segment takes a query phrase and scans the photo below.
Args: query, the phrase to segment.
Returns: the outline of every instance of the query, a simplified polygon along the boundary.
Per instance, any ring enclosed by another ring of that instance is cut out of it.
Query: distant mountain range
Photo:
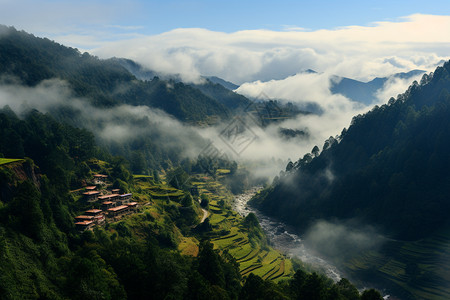
[[[161,73],[151,70],[132,60],[123,58],[112,58],[119,63],[140,80],[151,81],[154,77],[158,77],[165,80],[172,80],[178,82],[184,82],[179,74],[165,74]],[[215,84],[219,84],[224,87],[230,90],[235,90],[240,86],[225,80],[221,78],[214,76],[203,76],[201,77],[207,81],[205,82],[210,82]]]
[[[425,71],[421,70],[414,70],[407,72],[398,73],[385,77],[377,77],[368,82],[364,82],[349,78],[336,75],[331,76],[330,91],[333,94],[340,94],[355,102],[361,103],[367,106],[373,105],[377,102],[377,92],[383,88],[388,81],[396,79],[411,79],[418,75],[425,74]],[[321,113],[321,109],[316,104],[310,103],[304,103],[301,108],[308,111],[319,114]],[[309,69],[297,73],[300,74],[319,74],[316,71]],[[277,80],[283,80],[282,78]]]
[[[341,94],[350,99],[354,101],[369,105],[373,104],[376,99],[376,92],[382,88],[388,80],[397,78],[400,79],[409,79],[415,76],[426,73],[425,71],[419,70],[414,70],[404,73],[399,73],[392,75],[388,77],[376,78],[368,82],[363,82],[349,78],[336,76],[332,77],[332,82],[330,90],[333,94]]]
[[[249,105],[250,101],[245,97],[234,92],[239,86],[214,76],[209,77],[203,77],[204,81],[205,82],[197,84],[189,83],[183,83],[201,91],[205,95],[215,100],[223,105],[228,109],[235,112],[238,109],[243,109]],[[176,74],[170,74],[170,75],[158,73],[148,69],[133,61],[128,59],[121,59],[115,58],[115,60],[140,80],[151,81],[156,77],[166,81],[173,81],[177,83],[182,83],[183,81],[180,75]]]

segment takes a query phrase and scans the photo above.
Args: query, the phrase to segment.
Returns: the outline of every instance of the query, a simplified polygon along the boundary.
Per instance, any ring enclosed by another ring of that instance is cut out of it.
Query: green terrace
[[[263,241],[252,239],[249,235],[248,231],[242,224],[243,218],[236,213],[232,211],[228,204],[222,205],[218,203],[228,203],[233,198],[219,182],[210,180],[199,180],[192,183],[199,188],[201,194],[207,194],[211,200],[209,203],[210,221],[214,231],[210,235],[211,241],[217,250],[226,251],[234,257],[239,265],[240,269],[241,275],[245,277],[252,273],[266,279],[277,281],[284,279],[290,278],[294,273],[292,261],[278,251],[271,248]],[[228,173],[221,171],[222,175]]]
[[[0,166],[3,165],[5,165],[11,163],[24,161],[24,159],[16,159],[4,158],[0,158]]]
[[[200,194],[206,194],[210,199],[207,209],[210,214],[208,218],[213,230],[206,235],[214,245],[215,249],[226,251],[234,257],[239,265],[242,276],[247,276],[252,273],[266,279],[277,281],[289,278],[294,274],[292,262],[282,254],[268,246],[266,242],[252,239],[249,235],[248,231],[242,224],[243,218],[233,211],[230,206],[233,196],[226,187],[212,178],[202,175],[196,175],[192,177],[191,184],[198,188]],[[135,184],[140,192],[136,192],[136,196],[148,194],[154,204],[144,208],[143,213],[148,212],[157,220],[161,218],[164,213],[160,206],[164,203],[169,203],[178,206],[184,191],[168,186],[165,182],[155,183],[152,176],[146,175],[134,175]],[[178,234],[178,248],[182,254],[193,256],[198,254],[199,240],[195,237]],[[222,169],[218,172],[219,177],[228,175],[230,170]],[[165,175],[161,175],[162,181]]]
[[[345,266],[350,274],[363,278],[364,274],[370,270],[377,269],[377,277],[390,285],[399,293],[405,293],[405,298],[432,299],[436,298],[443,299],[450,291],[448,284],[444,280],[450,273],[450,224],[430,237],[416,241],[402,241],[390,240],[386,242],[380,250],[376,251],[365,252],[348,262]]]

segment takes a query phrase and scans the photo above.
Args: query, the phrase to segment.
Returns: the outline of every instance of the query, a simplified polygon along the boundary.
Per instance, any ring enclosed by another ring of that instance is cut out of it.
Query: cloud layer
[[[417,14],[402,18],[396,22],[380,22],[367,26],[353,26],[338,28],[334,30],[300,31],[288,31],[250,30],[231,33],[216,32],[198,28],[178,29],[154,36],[142,36],[124,41],[107,43],[91,51],[101,57],[119,56],[133,59],[156,71],[164,73],[181,73],[186,81],[200,75],[215,75],[239,84],[258,80],[265,81],[285,78],[306,69],[362,80],[368,80],[376,76],[383,77],[394,73],[420,69],[430,71],[442,60],[449,58],[450,48],[450,16],[421,15]]]
[[[113,56],[130,58],[155,71],[168,74],[180,74],[184,80],[196,82],[200,75],[215,75],[242,85],[237,92],[253,98],[263,92],[270,98],[299,104],[312,103],[322,108],[323,114],[303,116],[263,129],[254,124],[249,125],[256,138],[236,159],[267,161],[272,158],[286,160],[290,158],[295,161],[311,150],[314,145],[322,146],[325,139],[340,133],[343,128],[348,126],[353,116],[371,109],[351,101],[343,96],[330,94],[330,76],[337,75],[363,80],[416,69],[432,71],[437,63],[448,58],[450,47],[450,16],[414,15],[393,22],[381,22],[366,26],[354,26],[338,28],[334,30],[300,31],[286,31],[252,30],[230,33],[216,32],[199,28],[179,29],[153,36],[143,36],[116,42],[102,42],[92,53],[105,59]],[[31,106],[45,112],[62,98],[71,98],[68,88],[60,83],[45,82],[32,90],[14,90],[15,86],[3,86],[0,93],[22,101],[16,101],[11,105]],[[389,80],[378,94],[379,103],[385,103],[389,98],[405,91],[411,81]],[[143,109],[150,119],[159,121],[162,126],[176,128],[177,140],[184,141],[184,127],[161,112]],[[105,121],[104,138],[125,138],[128,132],[140,132],[131,125],[127,128]],[[207,129],[193,129],[211,140],[224,151],[229,148],[220,137],[220,133],[227,124]],[[279,127],[302,130],[308,129],[310,139],[283,140],[278,133]],[[133,116],[140,111],[130,107],[122,107],[121,113],[125,110]],[[78,105],[82,111],[84,100],[72,101],[72,105]],[[313,69],[320,73],[301,73],[307,69]],[[46,98],[44,108],[36,98]],[[281,169],[277,164],[271,171],[272,175]],[[190,151],[194,157],[197,149]],[[72,42],[78,38],[71,36]],[[115,115],[113,110],[108,115]],[[34,99],[32,105],[29,99]]]

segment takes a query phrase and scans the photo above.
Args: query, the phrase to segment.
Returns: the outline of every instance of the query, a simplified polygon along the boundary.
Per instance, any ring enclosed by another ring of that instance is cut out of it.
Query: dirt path
[[[203,214],[203,216],[200,223],[203,223],[208,216],[209,216],[209,212],[206,210],[202,208]]]

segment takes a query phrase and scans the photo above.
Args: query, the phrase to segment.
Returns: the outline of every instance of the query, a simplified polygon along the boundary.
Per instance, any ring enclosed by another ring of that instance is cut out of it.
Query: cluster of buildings
[[[97,185],[85,187],[85,190],[82,194],[83,198],[88,202],[93,203],[99,202],[99,209],[92,209],[88,210],[83,214],[75,217],[75,226],[81,231],[87,230],[97,225],[103,225],[107,217],[113,221],[120,219],[123,215],[135,212],[138,206],[138,202],[133,202],[132,193],[120,194],[120,189],[112,189],[110,193],[97,190]],[[108,175],[96,174],[94,177],[94,183],[96,184],[105,183]]]

